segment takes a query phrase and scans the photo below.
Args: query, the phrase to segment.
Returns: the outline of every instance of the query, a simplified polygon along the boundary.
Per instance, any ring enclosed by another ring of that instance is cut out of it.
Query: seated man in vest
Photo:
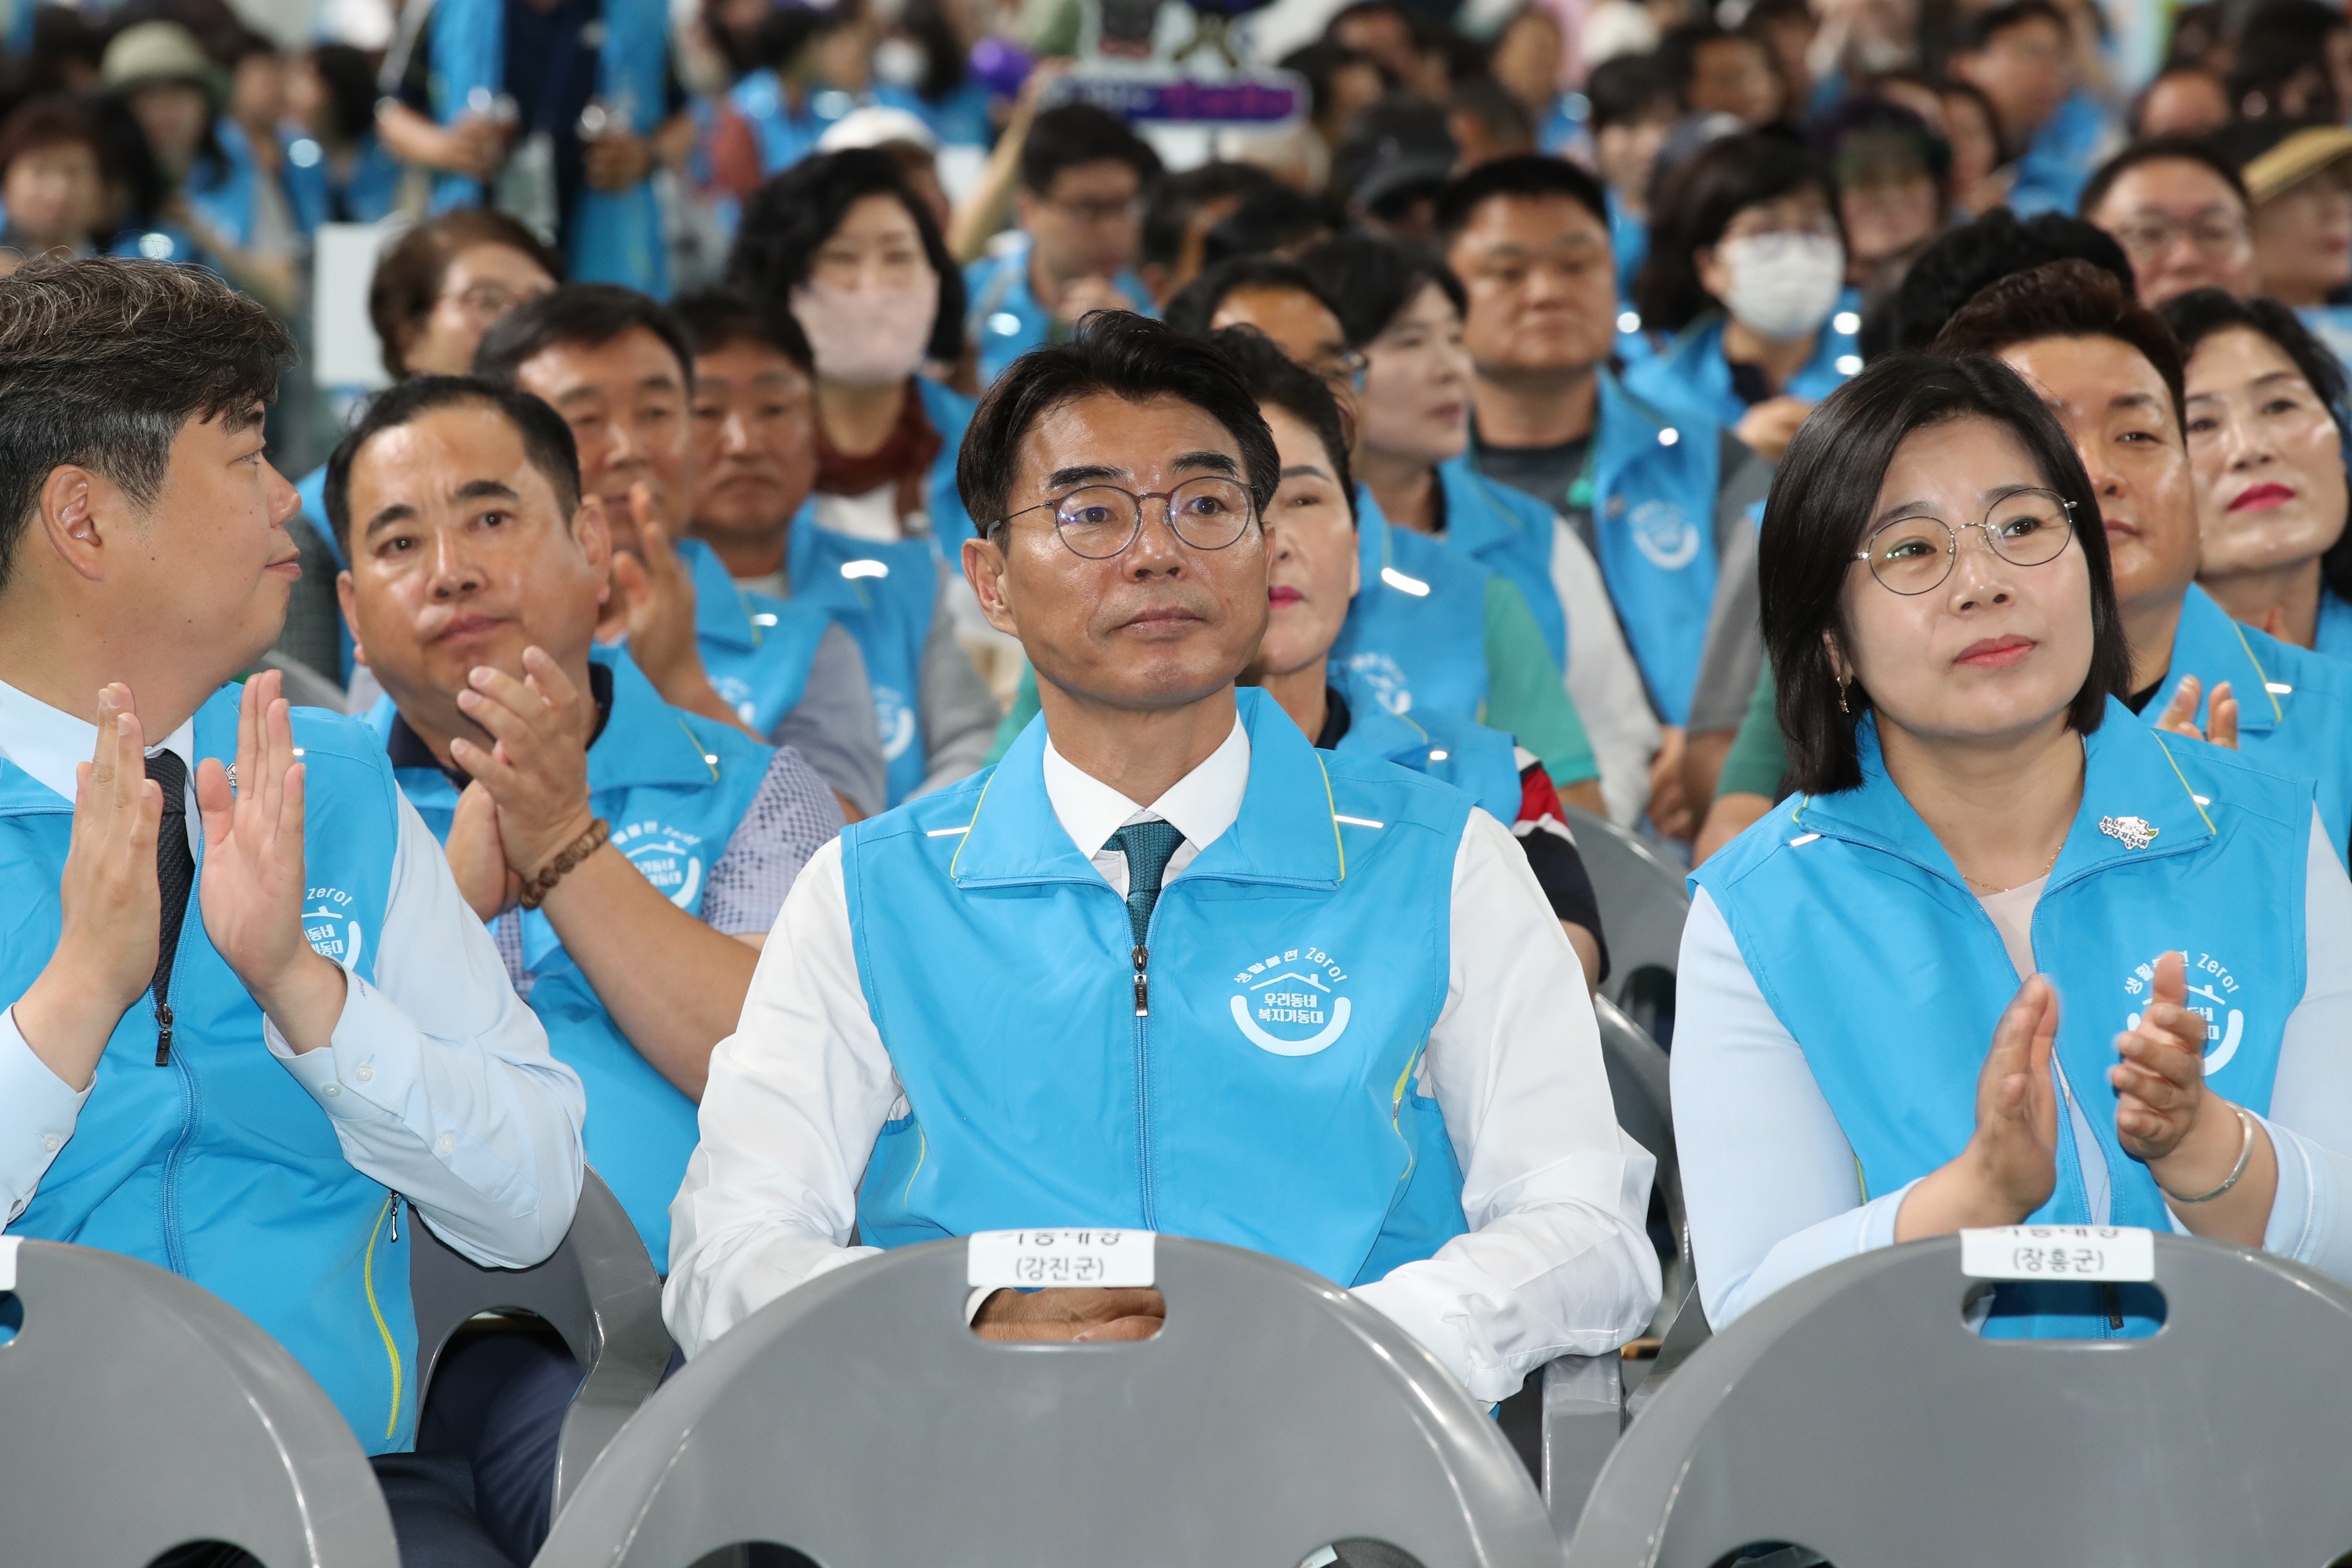
[[[1277,1254],[1352,1289],[1423,1343],[1481,1400],[1504,1398],[1547,1356],[1606,1351],[1638,1332],[1660,1294],[1656,1258],[1643,1226],[1653,1160],[1620,1133],[1578,962],[1508,830],[1453,787],[1371,758],[1318,751],[1265,692],[1234,690],[1268,624],[1268,552],[1261,521],[1282,462],[1245,382],[1217,351],[1140,317],[1102,314],[1068,342],[1024,356],[985,397],[961,449],[958,483],[985,537],[966,542],[963,563],[991,623],[1018,638],[1040,675],[1045,710],[996,769],[853,828],[818,855],[787,902],[735,1034],[713,1054],[699,1143],[677,1204],[666,1318],[690,1356],[772,1299],[876,1249],[1009,1226],[1119,1225],[1224,1241]],[[990,1338],[1140,1337],[1156,1330],[1157,1299],[1128,1290],[992,1294],[976,1310]]]
[[[476,1525],[473,1479],[415,1456],[418,1349],[406,1284],[417,1220],[485,1266],[526,1268],[549,1257],[568,1232],[582,1176],[583,1089],[513,988],[431,836],[397,790],[380,745],[357,721],[280,701],[276,674],[226,686],[274,641],[296,573],[295,492],[262,456],[264,409],[293,346],[268,312],[203,271],[158,264],[88,259],[26,268],[0,289],[0,891],[9,931],[0,959],[0,1222],[10,1235],[113,1249],[192,1278],[275,1336],[335,1402],[376,1464],[410,1565],[504,1563]]]
[[[778,637],[795,616],[827,617],[856,642],[869,679],[887,773],[889,805],[964,777],[982,766],[1001,714],[997,702],[956,637],[946,577],[929,535],[881,542],[823,529],[805,505],[818,468],[812,395],[813,355],[796,320],[732,292],[707,289],[674,306],[694,353],[694,535],[677,547],[696,577],[698,604],[740,594],[756,637]]]
[[[585,492],[598,500],[613,548],[614,590],[599,635],[609,641],[627,637],[635,661],[667,702],[798,752],[827,780],[852,819],[883,808],[885,770],[866,670],[855,642],[812,605],[779,611],[775,626],[763,627],[716,563],[677,551],[693,506],[692,355],[676,315],[646,295],[607,285],[566,285],[514,310],[487,333],[476,357],[477,374],[536,395],[557,409],[572,431]]]
[[[1537,502],[1517,537],[1488,542],[1480,555],[1520,584],[1549,626],[1563,625],[1565,675],[1596,752],[1614,816],[1648,793],[1651,820],[1674,837],[1691,837],[1762,666],[1755,587],[1755,540],[1770,468],[1728,431],[1683,415],[1671,420],[1628,393],[1611,365],[1619,312],[1607,195],[1590,174],[1561,159],[1526,156],[1488,163],[1449,185],[1436,208],[1449,261],[1468,292],[1464,337],[1475,368],[1473,458],[1481,472]]]

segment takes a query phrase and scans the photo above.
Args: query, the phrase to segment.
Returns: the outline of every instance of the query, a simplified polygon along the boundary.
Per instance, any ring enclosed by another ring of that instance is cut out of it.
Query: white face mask
[[[791,309],[808,340],[819,375],[848,385],[877,386],[894,384],[915,374],[926,359],[937,312],[938,298],[936,283],[848,289],[811,280],[792,291]]]
[[[1731,284],[1723,304],[1730,314],[1750,331],[1766,339],[1781,342],[1801,339],[1818,331],[1832,313],[1844,285],[1845,254],[1837,238],[1817,234],[1774,233],[1726,241],[1717,247],[1717,254],[1731,272]]]

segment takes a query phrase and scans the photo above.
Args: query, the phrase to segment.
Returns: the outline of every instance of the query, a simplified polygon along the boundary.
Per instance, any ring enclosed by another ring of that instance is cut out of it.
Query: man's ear
[[[121,544],[131,521],[129,501],[116,486],[90,469],[67,463],[52,469],[37,492],[35,502],[40,531],[68,566],[86,581],[98,582],[105,578],[108,546]]]
[[[351,571],[347,568],[338,573],[335,584],[339,605],[344,625],[351,632],[353,640],[354,660],[363,666],[368,662],[361,637],[356,612],[356,593],[354,578]]]
[[[1009,598],[1006,576],[1008,564],[999,545],[992,540],[977,537],[965,540],[961,547],[961,563],[965,574],[971,584],[984,616],[993,628],[1018,638],[1017,622]]]
[[[608,602],[613,592],[610,572],[613,550],[610,528],[600,498],[584,495],[572,519],[571,530],[599,584],[597,603],[601,606]]]

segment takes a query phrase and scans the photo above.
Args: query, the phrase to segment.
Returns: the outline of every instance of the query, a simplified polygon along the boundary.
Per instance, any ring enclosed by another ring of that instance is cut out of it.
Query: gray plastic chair
[[[14,1246],[21,1331],[0,1350],[0,1559],[13,1564],[139,1568],[174,1545],[220,1540],[246,1549],[269,1568],[399,1568],[394,1540],[378,1484],[350,1427],[325,1393],[271,1336],[206,1289],[162,1269],[118,1254],[61,1244],[0,1238],[0,1247]]]
[[[585,1175],[572,1227],[559,1249],[541,1264],[524,1269],[487,1268],[461,1256],[420,1224],[412,1251],[411,1290],[416,1322],[420,1390],[425,1388],[455,1332],[477,1315],[523,1312],[543,1319],[587,1372],[562,1427],[553,1505],[561,1510],[605,1445],[658,1385],[675,1347],[661,1319],[661,1284],[637,1232],[606,1185],[590,1169]]]
[[[656,1394],[614,1441],[554,1526],[534,1568],[688,1568],[716,1550],[751,1540],[793,1547],[827,1568],[1289,1568],[1331,1542],[1370,1537],[1403,1550],[1430,1568],[1559,1568],[1561,1547],[1526,1470],[1495,1424],[1402,1330],[1321,1279],[1278,1259],[1212,1243],[1160,1237],[1156,1258],[1168,1322],[1152,1341],[1107,1345],[1003,1344],[978,1340],[965,1324],[967,1244],[959,1239],[901,1248],[820,1277],[761,1310],[700,1354]]]
[[[1675,1241],[1675,1254],[1663,1259],[1664,1295],[1647,1332],[1662,1335],[1694,1276],[1672,1116],[1669,1062],[1665,1052],[1636,1024],[1606,997],[1594,998],[1604,1058],[1620,1127],[1657,1159],[1654,1186]]]
[[[2156,1283],[2167,1300],[2167,1323],[2154,1338],[2131,1342],[1987,1342],[1968,1328],[1963,1304],[1979,1284],[1960,1275],[1957,1237],[1937,1237],[1850,1259],[1780,1290],[1721,1330],[1631,1424],[1594,1490],[1570,1550],[1570,1568],[1708,1568],[1735,1548],[1759,1542],[1800,1542],[1843,1568],[1972,1568],[2009,1563],[2202,1568],[2222,1563],[2321,1568],[2352,1548],[2352,1489],[2343,1483],[2352,1425],[2345,1373],[2352,1364],[2352,1287],[2277,1258],[2210,1241],[2156,1236]]]
[[[1622,1007],[1632,1001],[1639,975],[1661,970],[1668,978],[1676,973],[1683,926],[1689,909],[1685,871],[1639,837],[1592,813],[1568,805],[1567,820],[1592,883],[1611,960],[1611,973],[1604,993]]]

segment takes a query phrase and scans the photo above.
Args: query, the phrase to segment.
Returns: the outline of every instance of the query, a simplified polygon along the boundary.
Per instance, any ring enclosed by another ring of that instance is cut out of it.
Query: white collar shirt
[[[1164,878],[1173,879],[1237,820],[1248,780],[1251,752],[1247,731],[1237,717],[1233,728],[1216,750],[1148,806],[1139,806],[1113,788],[1080,770],[1047,742],[1043,759],[1044,783],[1055,815],[1073,842],[1123,899],[1129,889],[1126,854],[1111,841],[1120,827],[1154,820],[1167,821],[1184,836],[1165,868]]]

